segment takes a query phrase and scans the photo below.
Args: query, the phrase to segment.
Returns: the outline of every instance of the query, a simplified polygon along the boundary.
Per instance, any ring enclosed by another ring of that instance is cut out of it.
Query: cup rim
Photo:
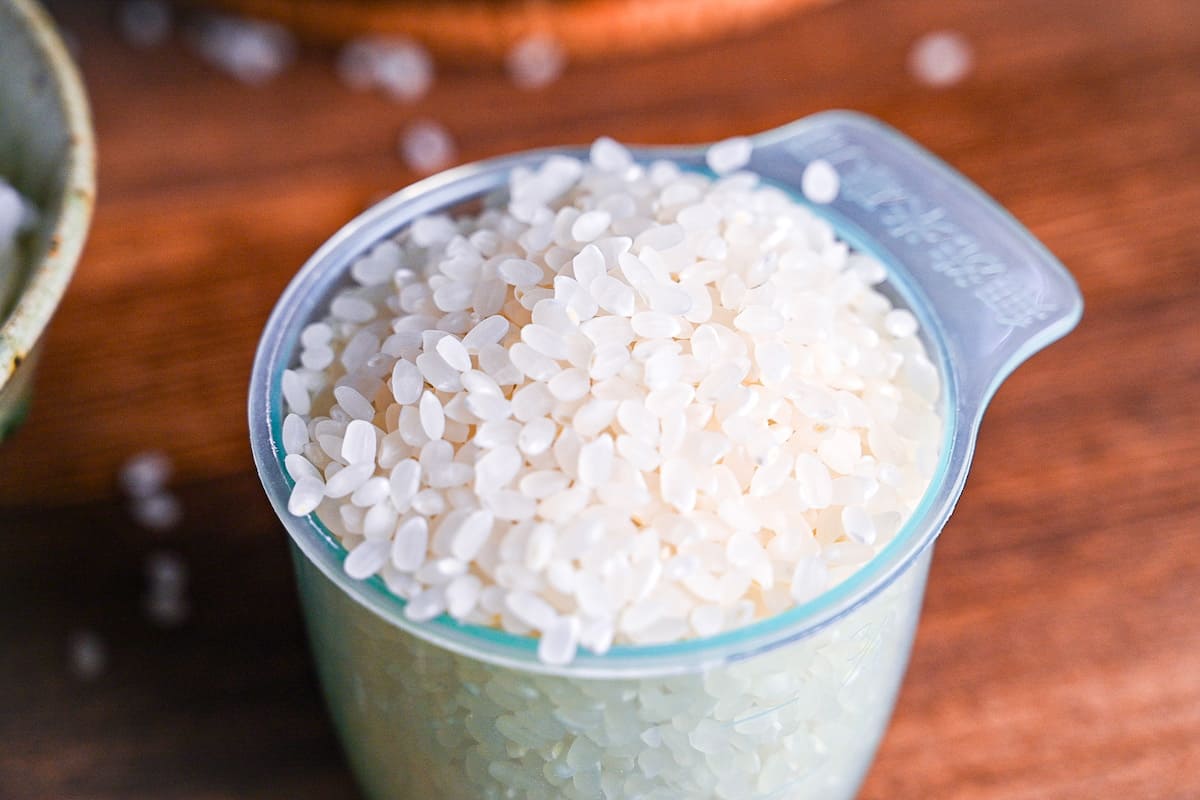
[[[291,515],[286,506],[292,481],[283,467],[281,374],[293,363],[300,329],[315,317],[305,312],[320,306],[308,292],[315,287],[339,287],[353,259],[386,236],[394,235],[427,209],[405,216],[402,212],[416,202],[480,182],[480,176],[500,168],[533,164],[553,154],[586,156],[586,149],[554,148],[482,161],[457,167],[411,185],[369,209],[346,224],[308,260],[286,288],[272,312],[257,351],[251,378],[249,416],[253,454],[266,494],[295,546],[349,597],[389,623],[428,642],[474,659],[529,672],[587,678],[641,677],[688,673],[756,654],[814,634],[873,598],[905,572],[940,532],[962,490],[974,443],[976,409],[964,407],[959,373],[952,366],[946,333],[922,292],[886,252],[852,230],[839,227],[836,216],[799,199],[833,226],[838,236],[856,250],[868,252],[888,268],[888,285],[920,320],[923,340],[942,381],[938,410],[943,423],[937,467],[919,503],[889,543],[849,577],[809,601],[741,627],[712,636],[651,645],[616,645],[600,656],[581,647],[574,660],[565,665],[546,665],[536,658],[537,639],[490,627],[460,623],[444,614],[427,623],[414,623],[403,616],[405,601],[390,592],[378,575],[362,581],[349,578],[340,566],[347,552],[338,539],[312,514],[302,518]],[[703,154],[704,145],[693,148],[638,148],[639,162],[691,152]],[[475,192],[472,197],[484,196],[490,186]],[[775,136],[772,130],[753,138]]]

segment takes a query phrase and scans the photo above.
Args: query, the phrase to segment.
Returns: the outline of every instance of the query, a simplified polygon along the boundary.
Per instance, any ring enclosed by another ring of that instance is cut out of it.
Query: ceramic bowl
[[[40,219],[34,231],[23,240],[15,291],[11,297],[0,299],[0,440],[14,429],[29,408],[33,372],[45,330],[64,293],[80,255],[87,234],[95,199],[95,152],[89,110],[80,76],[49,15],[34,0],[0,0],[0,174],[37,207]]]

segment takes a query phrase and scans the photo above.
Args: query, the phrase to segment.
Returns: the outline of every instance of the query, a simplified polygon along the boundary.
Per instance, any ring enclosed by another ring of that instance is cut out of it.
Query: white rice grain
[[[566,51],[554,36],[542,34],[533,34],[518,41],[506,56],[506,65],[510,79],[519,88],[529,90],[541,89],[555,82],[565,70],[567,59]]]
[[[580,624],[578,618],[571,616],[557,618],[544,630],[538,646],[538,656],[542,663],[559,665],[569,663],[574,657],[579,644],[580,630]]]
[[[814,203],[822,205],[832,203],[837,197],[840,190],[840,178],[836,170],[829,162],[822,159],[816,159],[807,164],[802,174],[801,189],[806,198]]]
[[[210,15],[200,19],[192,31],[190,39],[199,54],[211,65],[241,82],[257,86],[270,82],[291,65],[295,58],[296,44],[293,35],[285,28],[277,23],[217,15]]]
[[[962,34],[952,31],[936,31],[924,35],[914,42],[908,56],[908,69],[920,83],[933,88],[946,88],[961,82],[968,76],[972,68],[974,59],[973,50],[969,42]]]
[[[167,491],[160,491],[146,497],[134,498],[130,507],[131,513],[138,525],[149,530],[162,533],[178,526],[183,517],[182,505],[177,497]]]
[[[87,682],[93,681],[102,676],[108,666],[109,656],[107,644],[99,634],[91,630],[78,630],[71,633],[67,640],[68,669],[76,679]]]
[[[449,166],[457,158],[457,147],[451,134],[444,126],[431,120],[421,120],[411,124],[402,132],[399,142],[399,153],[406,166],[414,172],[423,175],[436,172]]]
[[[724,175],[742,168],[748,164],[753,150],[753,143],[748,137],[734,137],[715,144],[706,152],[706,163],[712,171],[719,175]]]
[[[169,456],[161,450],[152,450],[138,453],[130,457],[120,468],[118,479],[122,489],[130,498],[143,498],[151,496],[165,489],[173,471],[173,465]],[[303,420],[296,415],[290,415],[284,420],[283,437],[285,444],[289,443],[294,447],[287,452],[297,452],[303,445],[299,440],[299,435],[304,435],[306,441],[307,437]]]

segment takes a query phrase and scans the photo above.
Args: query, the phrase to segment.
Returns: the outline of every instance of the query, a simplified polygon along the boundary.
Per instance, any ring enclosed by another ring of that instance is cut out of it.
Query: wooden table
[[[348,799],[356,795],[321,705],[298,616],[283,532],[261,494],[247,446],[244,400],[253,348],[274,299],[311,250],[374,198],[414,179],[395,155],[396,134],[413,118],[436,118],[455,134],[464,160],[609,134],[633,142],[694,142],[765,129],[830,106],[863,109],[914,136],[991,192],[1073,269],[1089,304],[1079,330],[1023,367],[1003,386],[985,420],[972,478],[938,549],[913,661],[892,726],[864,790],[864,798],[1200,798],[1200,234],[1200,4],[1193,2],[846,0],[739,40],[628,63],[578,66],[544,92],[519,92],[497,71],[456,69],[440,75],[430,96],[410,107],[340,87],[327,52],[305,52],[296,66],[268,88],[240,86],[205,67],[179,44],[143,52],[122,44],[110,25],[110,4],[78,1],[54,6],[79,43],[100,142],[100,200],[89,246],[48,339],[33,415],[0,456],[0,798]],[[135,526],[114,481],[123,460],[150,447],[166,449],[178,468],[171,485],[186,509],[179,528],[159,535]],[[918,35],[943,28],[961,31],[975,47],[976,67],[965,83],[940,91],[921,86],[905,71],[906,52]],[[191,617],[177,629],[157,629],[141,612],[146,555],[162,550],[180,553],[190,566]],[[69,672],[65,641],[77,629],[94,630],[108,643],[109,668],[92,682]]]

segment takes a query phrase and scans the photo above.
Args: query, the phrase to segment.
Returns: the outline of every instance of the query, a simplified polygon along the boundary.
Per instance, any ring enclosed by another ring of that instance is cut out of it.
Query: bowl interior
[[[20,259],[13,297],[0,299],[0,387],[5,385],[34,348],[73,273],[90,221],[94,195],[94,151],[90,118],[80,78],[48,14],[31,0],[0,0],[0,174],[38,208],[39,221]]]

